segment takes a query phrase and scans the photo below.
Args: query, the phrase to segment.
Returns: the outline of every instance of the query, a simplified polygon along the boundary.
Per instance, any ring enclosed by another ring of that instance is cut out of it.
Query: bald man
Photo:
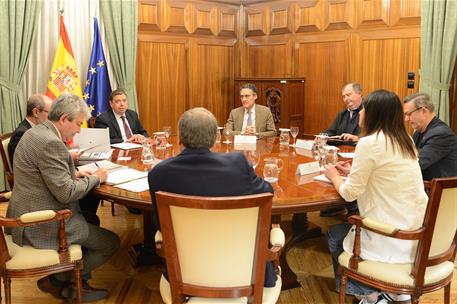
[[[14,153],[19,142],[22,137],[26,131],[34,126],[39,124],[48,119],[48,113],[50,109],[52,104],[52,100],[48,96],[40,94],[34,94],[28,98],[27,103],[26,117],[25,117],[14,131],[9,142],[8,147],[9,158],[12,166],[13,166],[13,161]]]

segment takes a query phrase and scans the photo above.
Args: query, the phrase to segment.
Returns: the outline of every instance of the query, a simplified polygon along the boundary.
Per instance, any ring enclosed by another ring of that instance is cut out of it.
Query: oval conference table
[[[283,159],[283,167],[280,173],[278,182],[271,185],[275,189],[272,211],[273,215],[272,223],[280,223],[286,234],[288,240],[281,256],[283,289],[298,287],[297,278],[287,265],[286,256],[287,250],[293,246],[297,241],[322,235],[319,228],[308,224],[305,212],[317,211],[332,207],[346,204],[331,184],[313,180],[318,173],[300,176],[295,173],[299,164],[315,161],[310,150],[279,145],[279,137],[274,138],[265,138],[258,140],[255,146],[229,144],[222,142],[215,144],[211,151],[223,153],[255,149],[260,155],[260,160],[256,170],[257,175],[262,177],[265,157],[277,157]],[[144,243],[134,245],[128,250],[134,266],[150,265],[159,263],[163,260],[156,255],[154,240],[155,231],[152,219],[153,209],[149,192],[132,192],[104,184],[94,190],[94,194],[104,200],[143,210],[144,232]],[[111,161],[120,164],[142,171],[147,171],[151,169],[151,165],[144,165],[141,161],[141,149],[125,150],[115,149],[112,155]],[[181,150],[176,135],[169,138],[171,146],[161,150],[153,148],[156,159],[164,159],[179,154]],[[341,152],[352,152],[355,148],[348,146],[339,146]],[[281,215],[293,215],[292,221],[281,219]],[[220,181],[229,184],[231,181]],[[198,174],[198,167],[195,172]]]

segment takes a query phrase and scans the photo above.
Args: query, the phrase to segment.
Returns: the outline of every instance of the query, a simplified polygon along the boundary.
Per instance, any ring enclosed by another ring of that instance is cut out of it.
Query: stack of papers
[[[111,149],[110,151],[104,152],[85,152],[82,154],[80,156],[79,160],[82,161],[89,161],[106,160],[110,158],[112,154],[113,150]]]
[[[138,179],[128,182],[116,185],[115,186],[115,187],[129,191],[136,192],[141,192],[149,190],[148,178],[146,177]]]
[[[326,174],[323,174],[313,177],[313,179],[319,181],[327,183],[331,183],[331,181],[324,175]],[[343,180],[347,179],[345,178],[347,177],[342,177]]]
[[[139,144],[125,142],[123,143],[111,144],[111,148],[112,147],[125,150],[135,149],[142,148],[142,146],[143,145]]]
[[[107,170],[110,172],[124,168],[126,168],[125,166],[111,162],[106,160],[102,160],[102,161],[92,163],[76,167],[79,171],[83,171],[91,173],[93,173],[99,169],[99,168],[103,168]]]
[[[123,168],[123,169],[110,172],[109,172],[106,184],[111,185],[116,185],[143,178],[148,176],[148,172],[146,171],[140,171],[133,169],[127,168]]]

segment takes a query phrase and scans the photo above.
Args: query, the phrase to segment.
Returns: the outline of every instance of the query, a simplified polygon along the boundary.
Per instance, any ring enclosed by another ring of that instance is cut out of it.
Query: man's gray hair
[[[431,100],[430,96],[426,93],[422,92],[417,92],[404,98],[404,103],[413,102],[416,108],[422,108],[420,107],[427,108],[430,112],[434,112],[434,105]]]
[[[54,102],[51,107],[48,117],[49,120],[54,121],[58,121],[61,117],[63,115],[67,114],[70,121],[72,121],[83,113],[85,114],[86,118],[88,118],[90,114],[87,104],[78,96],[74,94],[66,93],[68,94],[63,94],[58,97]]]
[[[239,89],[240,91],[244,89],[250,89],[256,96],[258,92],[257,93],[257,88],[255,84],[253,83],[245,83],[241,85]]]
[[[361,92],[362,94],[362,87],[360,83],[353,81],[345,83],[342,87],[341,90],[344,90],[347,86],[351,85],[351,86],[354,91],[355,92],[360,94]]]
[[[210,148],[214,145],[218,131],[216,119],[212,113],[206,109],[201,107],[193,108],[183,113],[180,118],[178,124],[180,142],[187,148],[195,149]]]
[[[33,116],[33,109],[37,108],[38,110],[43,111],[45,107],[45,103],[44,98],[42,94],[33,94],[28,98],[27,103],[26,112],[26,116]]]

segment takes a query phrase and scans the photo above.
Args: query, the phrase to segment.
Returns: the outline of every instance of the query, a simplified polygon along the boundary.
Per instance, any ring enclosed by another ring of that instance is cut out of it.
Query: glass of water
[[[291,136],[292,136],[294,140],[293,142],[293,146],[295,146],[296,142],[296,138],[299,132],[299,127],[297,126],[291,126],[290,129]]]
[[[169,136],[171,135],[172,131],[171,126],[164,126],[163,128],[163,132],[165,132],[165,137],[166,135],[167,142],[166,146],[169,147],[173,145],[169,143]]]
[[[142,149],[141,160],[143,164],[149,164],[153,163],[154,159],[153,152],[152,154],[151,147],[149,141],[150,140],[144,140],[142,144],[143,148]]]
[[[278,181],[279,171],[278,167],[276,164],[272,163],[265,163],[263,171],[264,179],[266,181],[270,183],[275,183]]]

